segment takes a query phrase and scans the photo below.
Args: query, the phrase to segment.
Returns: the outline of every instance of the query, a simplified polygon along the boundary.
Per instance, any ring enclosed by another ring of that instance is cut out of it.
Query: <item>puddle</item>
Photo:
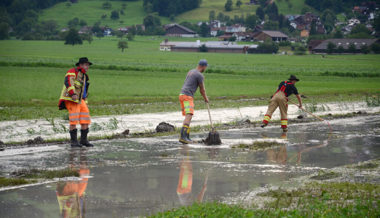
[[[314,173],[320,170],[359,162],[380,157],[380,115],[334,120],[330,122],[333,131],[330,135],[328,126],[321,122],[290,125],[286,139],[277,125],[264,129],[258,128],[224,131],[220,131],[224,145],[208,147],[196,144],[182,147],[177,141],[177,136],[169,136],[157,138],[144,138],[96,141],[93,149],[72,150],[63,145],[56,145],[44,147],[8,149],[0,153],[0,170],[3,175],[18,170],[28,168],[47,168],[52,169],[70,167],[80,170],[81,178],[70,178],[57,182],[32,186],[0,192],[0,217],[58,217],[65,213],[71,216],[104,217],[119,217],[144,216],[199,201],[222,201],[226,199],[238,201],[244,193],[248,193],[252,190],[269,185],[278,186],[289,179]],[[245,149],[231,149],[232,144],[250,143],[257,141],[275,141],[283,144],[278,147],[261,151],[252,151]],[[205,137],[207,133],[192,134],[192,139],[200,139]]]

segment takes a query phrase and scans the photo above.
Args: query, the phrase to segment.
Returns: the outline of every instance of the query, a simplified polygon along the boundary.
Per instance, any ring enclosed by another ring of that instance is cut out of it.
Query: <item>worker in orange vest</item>
[[[92,63],[85,57],[79,59],[78,63],[76,63],[76,67],[69,70],[66,74],[63,87],[58,106],[60,110],[67,109],[69,113],[70,130],[71,146],[74,147],[80,147],[84,146],[89,147],[93,147],[93,145],[88,141],[87,136],[89,132],[89,124],[91,123],[89,111],[87,104],[88,91],[89,85],[89,79],[88,72],[89,68]],[[81,138],[80,143],[78,143],[77,134],[77,130],[76,125],[79,123],[81,126]]]

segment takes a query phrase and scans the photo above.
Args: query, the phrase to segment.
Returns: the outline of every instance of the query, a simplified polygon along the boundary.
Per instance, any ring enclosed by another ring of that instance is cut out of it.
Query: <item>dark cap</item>
[[[208,66],[208,64],[207,60],[203,59],[199,61],[199,66]]]
[[[87,57],[83,57],[79,59],[78,63],[76,63],[76,66],[79,66],[80,64],[87,63],[90,65],[92,65],[92,64],[88,59]]]
[[[295,76],[293,75],[292,74],[288,80],[291,81],[292,80],[299,81],[299,79]]]

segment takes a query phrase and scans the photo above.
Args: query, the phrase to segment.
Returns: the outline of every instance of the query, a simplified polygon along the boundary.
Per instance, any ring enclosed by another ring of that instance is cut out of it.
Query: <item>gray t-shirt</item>
[[[190,96],[194,96],[195,92],[196,92],[199,85],[199,84],[203,83],[204,79],[204,78],[203,74],[196,69],[194,69],[189,71],[186,78],[183,86],[181,90],[181,94],[184,94]]]

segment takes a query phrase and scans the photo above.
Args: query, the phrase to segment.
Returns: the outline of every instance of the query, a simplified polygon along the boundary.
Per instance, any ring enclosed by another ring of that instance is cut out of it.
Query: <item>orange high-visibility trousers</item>
[[[90,124],[91,122],[89,111],[88,107],[85,101],[84,102],[83,98],[80,104],[73,102],[69,101],[65,101],[65,103],[66,107],[69,112],[69,117],[70,125],[77,125],[78,123],[83,124]]]

